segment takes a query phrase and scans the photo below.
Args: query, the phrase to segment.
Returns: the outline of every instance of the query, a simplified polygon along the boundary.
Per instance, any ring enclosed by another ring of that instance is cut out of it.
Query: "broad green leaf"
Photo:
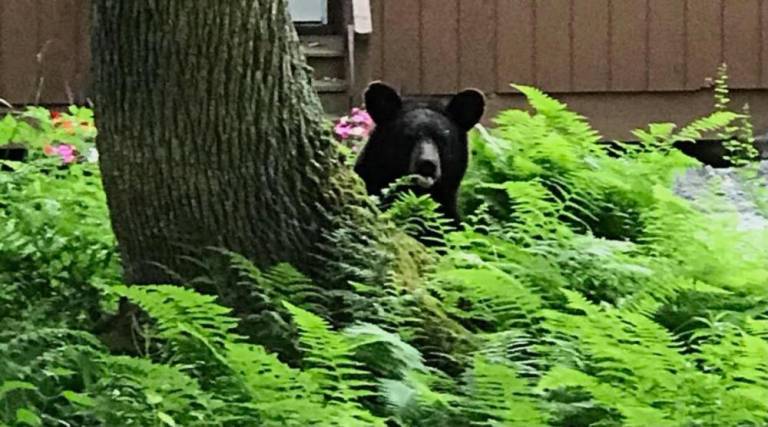
[[[172,427],[176,427],[176,423],[173,418],[169,415],[163,412],[158,412],[157,415],[160,420],[165,424]]]
[[[6,394],[12,391],[19,390],[37,390],[37,387],[33,384],[27,382],[19,381],[5,381],[0,387],[0,399],[4,398]]]
[[[42,421],[38,415],[34,412],[26,408],[19,408],[16,412],[16,419],[17,423],[24,424],[31,426],[42,426]]]
[[[71,391],[67,390],[62,392],[62,396],[71,402],[82,406],[91,407],[95,406],[95,401],[91,397],[86,394],[78,393]]]

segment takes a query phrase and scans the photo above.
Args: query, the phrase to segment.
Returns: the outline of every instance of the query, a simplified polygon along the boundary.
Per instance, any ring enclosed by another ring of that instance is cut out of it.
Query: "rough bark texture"
[[[125,270],[125,279],[131,283],[166,283],[174,279],[165,269],[184,273],[187,265],[179,256],[189,253],[185,248],[217,246],[240,252],[262,267],[282,260],[300,267],[307,264],[309,249],[318,242],[333,210],[343,204],[339,163],[321,120],[321,105],[311,86],[311,74],[300,51],[298,38],[286,10],[286,0],[204,0],[194,1],[140,0],[94,0],[93,41],[95,106],[100,135],[97,142],[113,227],[117,237]]]

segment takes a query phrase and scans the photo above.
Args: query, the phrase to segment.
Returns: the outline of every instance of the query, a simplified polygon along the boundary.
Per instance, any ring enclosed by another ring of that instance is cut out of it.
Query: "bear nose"
[[[416,165],[415,172],[419,175],[427,177],[434,177],[435,173],[437,169],[437,166],[435,162],[431,160],[419,160]]]

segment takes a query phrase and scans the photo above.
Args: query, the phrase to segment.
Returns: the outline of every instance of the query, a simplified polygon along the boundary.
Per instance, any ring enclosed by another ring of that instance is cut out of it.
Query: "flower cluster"
[[[74,135],[77,131],[77,127],[84,131],[89,131],[93,126],[93,124],[85,120],[78,122],[73,118],[69,118],[62,116],[60,112],[55,111],[51,111],[51,123],[56,127],[60,128],[69,134]]]
[[[349,115],[341,117],[335,124],[334,129],[334,133],[338,140],[347,144],[350,148],[355,149],[359,147],[360,143],[367,139],[374,125],[373,121],[369,114],[364,110],[359,108],[353,108]]]
[[[44,147],[44,153],[49,156],[57,156],[61,157],[63,163],[66,164],[73,163],[76,159],[77,151],[74,145],[67,144],[51,145],[49,144]]]
[[[80,132],[89,132],[93,130],[93,123],[87,120],[77,121],[75,118],[62,116],[58,111],[50,111],[51,123],[55,129],[63,131],[67,135],[76,135]],[[45,144],[43,151],[48,156],[59,156],[64,164],[69,164],[75,162],[80,154],[74,144],[68,143]],[[98,154],[95,148],[91,147],[84,156],[84,159],[89,162],[94,162],[98,161]]]

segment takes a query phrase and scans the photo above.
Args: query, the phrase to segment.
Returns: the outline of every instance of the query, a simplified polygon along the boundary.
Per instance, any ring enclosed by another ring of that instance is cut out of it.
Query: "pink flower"
[[[359,138],[365,136],[367,132],[365,128],[359,126],[355,127],[354,127],[349,130],[349,135],[353,137]]]
[[[57,147],[57,152],[62,159],[65,164],[68,164],[74,162],[76,158],[75,151],[75,147],[69,144],[63,144]]]
[[[56,146],[46,145],[43,150],[45,154],[51,156],[58,155],[62,160],[64,164],[68,164],[74,162],[76,159],[77,152],[74,146],[69,144],[63,144]]]
[[[366,111],[358,109],[353,109],[352,111],[351,120],[366,127],[370,127],[373,125],[373,121],[369,114]]]
[[[372,119],[368,113],[364,110],[359,108],[354,108],[350,111],[350,115],[339,118],[334,127],[334,133],[338,139],[344,141],[349,139],[360,140],[367,138],[372,130],[374,124]]]
[[[350,129],[349,127],[346,123],[340,122],[334,127],[334,132],[340,139],[345,140],[349,138],[350,134]]]

